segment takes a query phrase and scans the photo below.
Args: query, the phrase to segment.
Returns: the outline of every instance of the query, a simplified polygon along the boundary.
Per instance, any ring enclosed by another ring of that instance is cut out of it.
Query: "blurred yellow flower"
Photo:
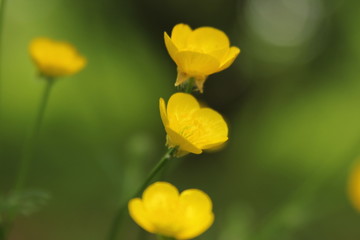
[[[86,59],[84,57],[80,56],[75,47],[70,44],[65,42],[55,41],[51,39],[47,38],[35,38],[30,44],[29,49],[31,57],[37,66],[41,74],[47,77],[59,77],[74,74],[79,71],[84,67],[86,63]]]
[[[161,118],[167,133],[167,145],[170,147],[178,147],[178,151],[177,155],[180,156],[189,152],[197,154],[202,153],[202,150],[216,148],[228,140],[228,128],[226,123],[222,116],[217,112],[209,108],[201,107],[198,102],[191,94],[183,93],[175,93],[170,97],[167,108],[164,99],[160,98],[160,110]]]
[[[359,211],[360,211],[360,162],[356,163],[358,164],[355,164],[351,171],[348,184],[348,192],[350,200],[354,207]]]
[[[200,190],[196,189],[188,189],[179,194],[177,188],[166,182],[156,182],[148,187],[144,192],[141,199],[137,198],[130,200],[128,206],[130,215],[136,223],[148,232],[178,239],[192,239],[206,231],[212,224],[214,220],[214,216],[212,212],[212,202],[208,195]]]
[[[164,34],[165,44],[169,54],[178,67],[178,74],[175,86],[182,84],[190,78],[194,78],[197,87],[200,92],[203,92],[203,85],[208,75],[224,70],[230,66],[240,52],[240,49],[236,47],[230,47],[229,39],[225,33],[215,28],[209,27],[202,27],[192,30],[187,24],[178,24],[172,29],[171,38],[165,31]]]

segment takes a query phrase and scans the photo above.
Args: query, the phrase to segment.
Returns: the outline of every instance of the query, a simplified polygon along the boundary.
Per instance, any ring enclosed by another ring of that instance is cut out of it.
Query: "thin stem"
[[[15,191],[21,191],[24,185],[27,176],[30,163],[34,151],[37,143],[39,131],[43,121],[44,115],[50,94],[52,87],[54,83],[54,78],[47,78],[46,83],[40,103],[33,130],[28,138],[24,148],[22,157],[20,163],[20,167],[15,183]]]
[[[193,89],[195,80],[193,79],[195,78],[189,78],[187,81],[186,86],[184,90],[185,93],[191,93]]]
[[[157,240],[175,240],[175,239],[171,237],[167,237],[162,235],[157,235]]]
[[[170,159],[174,158],[174,153],[175,153],[177,149],[175,148],[170,148],[165,154],[151,171],[150,173],[143,183],[131,198],[133,198],[138,197],[151,182],[158,173],[160,171],[164,168],[166,164]],[[125,215],[127,208],[127,200],[119,209],[115,216],[115,217],[112,222],[108,237],[108,240],[115,240],[119,231],[121,221],[122,221],[124,215]]]
[[[1,0],[0,3],[0,34],[1,32],[0,37],[0,46],[2,46],[2,39],[1,41],[3,34],[2,35],[4,20],[4,16],[6,4],[6,0]],[[2,48],[1,49],[2,51]]]
[[[167,152],[160,160],[157,164],[152,170],[147,178],[143,184],[139,189],[134,196],[135,197],[139,196],[150,183],[160,170],[162,170],[165,165],[166,165],[167,161],[174,157],[173,156],[173,155],[176,151],[176,148],[170,148]]]
[[[6,0],[0,0],[0,127],[3,125],[1,124],[2,118],[2,87],[3,83],[2,79],[3,71],[2,61],[3,55],[3,39],[4,19],[6,3]],[[0,131],[1,133],[1,128]]]

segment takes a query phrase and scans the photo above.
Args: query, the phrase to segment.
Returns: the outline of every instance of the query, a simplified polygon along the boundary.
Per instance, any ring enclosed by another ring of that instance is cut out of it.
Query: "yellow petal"
[[[168,102],[167,110],[167,114],[170,124],[180,119],[180,120],[188,116],[193,112],[199,109],[201,107],[200,106],[198,102],[191,94],[183,93],[174,93],[170,98]]]
[[[167,127],[165,128],[168,135],[168,140],[170,145],[174,146],[178,146],[180,152],[190,152],[196,154],[201,154],[202,152],[203,151],[194,145],[184,137],[182,136],[172,129],[168,127]]]
[[[212,27],[201,27],[196,29],[189,35],[187,45],[188,43],[189,48],[195,51],[197,51],[207,53],[212,52],[216,50],[227,48],[229,48],[230,43],[228,38],[226,34],[222,31]]]
[[[185,239],[192,239],[198,236],[203,233],[213,224],[214,220],[214,215],[213,213],[209,213],[206,215],[198,218],[198,219],[191,221],[188,222],[189,228],[188,226],[185,230],[181,231],[176,235],[176,239],[182,240]]]
[[[348,189],[349,197],[354,207],[359,211],[360,211],[360,165],[358,162],[353,168],[350,175],[349,180]]]
[[[168,183],[164,182],[156,182],[148,187],[144,192],[142,197],[144,204],[145,208],[152,211],[153,212],[170,212],[177,208],[177,205],[176,205],[179,194],[178,190],[172,185]]]
[[[212,204],[211,200],[207,194],[200,190],[196,189],[190,189],[181,193],[179,202],[182,210],[182,218],[183,230],[176,235],[177,239],[191,239],[196,237],[201,234],[205,231],[212,225],[214,218],[212,211]]]
[[[197,217],[197,215],[203,215],[212,211],[212,202],[209,196],[204,192],[200,190],[196,189],[190,189],[183,191],[180,195],[180,203],[181,207],[184,207],[185,214],[183,215],[188,219],[193,219]]]
[[[221,71],[229,67],[234,61],[240,52],[240,49],[236,47],[231,47],[226,57],[223,61],[223,62],[218,71]]]
[[[227,57],[229,53],[229,49],[231,48],[227,47],[225,48],[219,49],[206,53],[212,56],[217,59],[220,63],[222,63],[224,58],[228,58]]]
[[[176,54],[176,63],[182,72],[184,72],[190,76],[194,77],[198,76],[209,75],[213,73],[217,72],[220,66],[220,62],[215,58],[211,55],[197,52],[189,51],[181,51]]]
[[[163,98],[160,98],[159,102],[159,106],[161,119],[163,123],[164,126],[167,126],[169,124],[166,111],[166,106],[165,102]]]
[[[204,151],[205,150],[208,150],[209,152],[213,151],[217,151],[221,149],[226,145],[226,141],[229,139],[227,137],[222,140],[224,141],[219,141],[218,143],[208,144],[203,146]]]
[[[157,182],[152,184],[144,191],[142,200],[138,198],[132,199],[129,203],[129,212],[134,221],[146,230],[153,233],[178,239],[191,239],[201,234],[209,228],[213,222],[214,218],[212,211],[212,202],[208,195],[200,190],[194,189],[190,189],[183,192],[179,195],[178,190],[172,184],[165,182]]]
[[[172,59],[176,62],[175,58],[178,51],[177,47],[174,44],[166,32],[164,32],[164,37],[165,45],[169,54]]]
[[[30,54],[32,58],[42,74],[51,77],[55,77],[69,75],[76,73],[84,67],[86,63],[86,59],[78,54],[77,50],[69,43],[63,42],[54,41],[50,39],[46,38],[35,38],[30,44],[29,48]]]
[[[49,43],[50,44],[48,39],[44,38],[36,38],[30,43],[29,48],[30,55],[35,59],[37,59],[41,56],[45,54],[45,48],[48,48]]]
[[[176,187],[166,182],[156,182],[148,187],[144,192],[142,197],[144,206],[148,213],[149,220],[154,226],[156,233],[163,235],[169,236],[173,236],[177,233],[180,226],[178,223],[178,217],[177,213],[179,210],[179,205],[178,201],[179,197],[179,193]]]
[[[135,198],[135,199],[130,200],[128,204],[129,213],[133,220],[140,226],[147,231],[153,233],[155,233],[155,228],[154,226],[149,220],[148,214],[144,208],[143,202],[139,198]]]
[[[190,140],[194,144],[200,148],[203,149],[211,148],[214,144],[216,145],[220,144],[224,142],[228,139],[228,128],[226,123],[222,116],[217,112],[212,109],[208,108],[201,108],[193,114],[194,122],[197,122],[199,125],[199,132],[196,136],[195,133]]]
[[[192,30],[189,25],[184,24],[180,23],[182,24],[178,24],[172,29],[171,38],[176,47],[180,50],[186,48],[187,42],[187,40],[192,31]]]

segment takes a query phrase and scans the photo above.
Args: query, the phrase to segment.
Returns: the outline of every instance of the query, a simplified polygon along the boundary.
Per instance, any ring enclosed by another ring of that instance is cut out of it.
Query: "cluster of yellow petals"
[[[164,99],[160,98],[160,110],[161,118],[167,134],[167,145],[170,147],[178,147],[178,156],[180,156],[190,152],[191,153],[200,154],[203,150],[216,148],[228,140],[228,128],[226,123],[222,116],[211,108],[201,107],[197,100],[190,94],[184,93],[175,93],[170,98],[166,107]]]
[[[148,232],[178,239],[191,239],[201,234],[211,226],[214,220],[214,216],[212,212],[212,202],[208,195],[202,191],[197,189],[189,189],[179,193],[176,187],[166,182],[156,182],[148,187],[144,192],[141,199],[139,198],[135,198],[129,201],[128,207],[130,215],[136,223]]]
[[[36,38],[31,42],[29,47],[30,55],[33,60],[37,66],[40,73],[47,77],[58,77],[70,75],[74,74],[81,70],[86,64],[86,60],[84,57],[80,56],[75,47],[70,44],[66,42],[55,41],[51,39],[47,38]]]
[[[164,34],[165,44],[169,54],[178,67],[178,76],[175,85],[175,87],[185,82],[190,78],[194,78],[199,91],[203,93],[203,85],[208,75],[224,70],[230,66],[240,52],[240,49],[234,46],[230,47],[229,39],[225,33],[213,27],[202,27],[192,30],[187,24],[178,24],[172,29],[171,38],[165,31]]]
[[[350,200],[354,207],[360,212],[360,162],[357,162],[359,163],[355,164],[351,171],[349,179],[348,188],[348,192]]]

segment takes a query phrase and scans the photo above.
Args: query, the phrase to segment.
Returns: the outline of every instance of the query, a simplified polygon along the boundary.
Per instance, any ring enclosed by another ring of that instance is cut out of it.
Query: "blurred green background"
[[[9,238],[13,240],[92,240],[105,239],[111,221],[117,208],[132,192],[165,151],[165,133],[159,116],[158,101],[160,97],[168,98],[175,90],[176,67],[166,52],[163,40],[163,31],[170,33],[173,26],[181,22],[188,24],[194,28],[207,25],[221,29],[228,34],[232,44],[241,48],[241,53],[231,68],[209,77],[205,85],[205,92],[196,96],[224,115],[230,127],[230,139],[223,151],[188,156],[170,164],[165,179],[181,189],[200,188],[212,196],[216,218],[214,226],[197,239],[220,240],[276,240],[360,239],[360,214],[354,210],[347,199],[346,188],[348,169],[360,153],[360,73],[359,68],[360,46],[359,13],[360,1],[312,0],[138,0],[128,1],[102,0],[7,0],[4,26],[1,32],[3,40],[1,77],[0,176],[0,192],[3,196],[10,191],[15,178],[23,145],[30,131],[44,84],[37,76],[36,70],[28,55],[28,44],[35,37],[44,36],[73,43],[88,60],[86,68],[76,75],[58,80],[53,90],[26,185],[28,189],[50,192],[51,198],[45,206],[30,216],[19,217]],[[126,231],[118,239],[155,239],[149,234],[145,234],[128,218]]]

